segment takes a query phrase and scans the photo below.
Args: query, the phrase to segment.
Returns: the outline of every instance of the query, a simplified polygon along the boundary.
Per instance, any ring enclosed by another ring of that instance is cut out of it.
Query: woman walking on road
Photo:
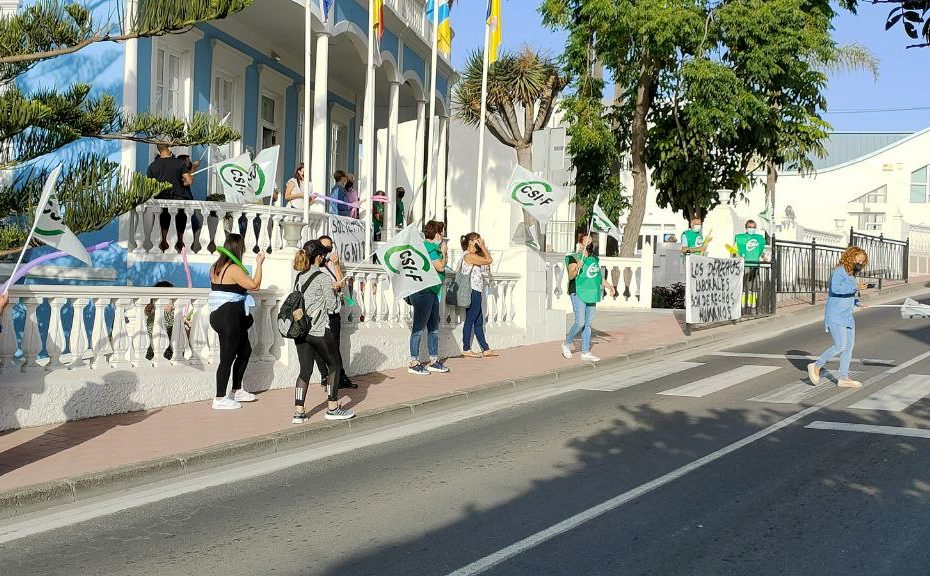
[[[249,310],[255,303],[247,291],[260,289],[262,280],[262,266],[265,256],[263,250],[257,254],[254,274],[251,278],[241,261],[244,251],[244,242],[241,235],[233,233],[227,236],[224,246],[218,249],[220,257],[210,270],[211,290],[208,301],[210,312],[209,320],[212,328],[217,332],[220,346],[220,358],[216,375],[216,394],[212,405],[214,409],[239,409],[242,403],[254,401],[256,396],[242,389],[242,382],[252,350],[249,341],[248,331],[254,322]],[[226,394],[231,373],[232,375],[232,395]]]
[[[488,346],[484,330],[485,318],[482,308],[482,296],[489,282],[490,266],[493,260],[481,236],[475,231],[461,237],[461,246],[464,253],[460,265],[460,271],[469,278],[471,290],[471,300],[470,305],[466,310],[466,316],[463,327],[463,355],[470,358],[493,357],[499,355]],[[481,351],[472,351],[472,336],[473,332],[481,349]]]
[[[304,313],[310,318],[310,329],[307,335],[295,340],[300,369],[295,391],[295,411],[292,422],[297,424],[305,422],[309,417],[305,410],[306,397],[315,360],[318,356],[326,366],[326,386],[328,405],[324,417],[329,420],[342,420],[352,418],[355,413],[339,406],[338,393],[342,363],[340,352],[330,327],[329,315],[337,305],[337,291],[342,285],[323,269],[330,250],[318,240],[312,240],[305,244],[304,249],[299,251],[295,257],[293,267],[297,271],[296,288],[303,291]]]
[[[831,275],[828,287],[828,296],[825,308],[825,325],[833,341],[833,345],[823,353],[817,361],[808,366],[808,372],[812,385],[820,384],[821,370],[826,363],[838,355],[840,356],[840,365],[838,375],[838,386],[848,388],[860,388],[863,384],[849,378],[849,369],[855,341],[855,323],[852,310],[857,307],[864,308],[859,302],[858,293],[867,287],[866,283],[856,281],[855,276],[863,271],[868,261],[868,254],[860,247],[849,247],[840,258],[840,263]]]

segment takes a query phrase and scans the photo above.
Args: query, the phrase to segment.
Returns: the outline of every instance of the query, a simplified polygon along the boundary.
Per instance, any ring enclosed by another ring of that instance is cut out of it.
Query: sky
[[[868,72],[839,73],[831,77],[826,94],[828,107],[825,117],[837,131],[915,131],[930,127],[930,103],[924,95],[930,91],[930,76],[926,73],[930,59],[930,48],[905,48],[910,40],[899,27],[886,32],[883,27],[890,6],[861,3],[857,16],[843,12],[834,20],[834,37],[838,44],[858,43],[872,51],[879,60],[879,77],[875,81]],[[563,33],[546,30],[536,9],[538,0],[502,0],[503,49],[516,50],[527,44],[557,57],[561,53],[565,37]],[[452,11],[452,25],[455,30],[453,61],[457,68],[462,67],[468,54],[483,47],[486,0],[461,0]],[[922,110],[900,111],[903,108],[926,108]]]

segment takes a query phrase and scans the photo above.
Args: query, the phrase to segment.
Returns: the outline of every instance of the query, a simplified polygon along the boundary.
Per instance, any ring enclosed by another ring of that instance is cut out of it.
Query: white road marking
[[[703,397],[741,383],[754,378],[759,377],[779,369],[777,366],[745,365],[726,372],[661,392],[658,394],[670,396]]]
[[[740,358],[763,359],[784,360],[797,360],[816,361],[820,356],[808,355],[775,354],[719,351],[706,354],[709,356]],[[862,358],[853,358],[851,362],[865,364],[885,366],[894,366],[895,362],[890,360]]]
[[[819,421],[815,421],[804,427],[812,429],[855,432],[919,438],[926,438],[930,439],[930,430],[914,428],[850,423]]]
[[[509,559],[557,536],[572,530],[635,499],[661,487],[756,441],[774,433],[824,408],[842,401],[855,393],[855,389],[849,389],[805,409],[745,438],[620,495],[584,511],[502,549],[449,574],[448,576],[470,576],[482,573],[501,564]],[[870,386],[899,371],[930,357],[930,350],[909,360],[899,366],[891,368],[869,379],[863,386]]]
[[[820,385],[814,386],[810,384],[808,380],[801,380],[762,394],[749,399],[748,401],[770,403],[791,404],[795,404],[803,402],[812,398],[827,390],[836,390],[836,382],[828,381],[825,377]],[[849,376],[854,376],[860,373],[852,371]]]
[[[910,374],[893,384],[872,394],[866,398],[852,405],[850,408],[868,410],[897,411],[904,410],[912,404],[930,394],[930,376]]]
[[[580,389],[592,391],[616,391],[661,378],[667,376],[702,366],[702,363],[690,362],[668,361],[652,365],[644,366],[619,374],[594,380],[581,386]]]

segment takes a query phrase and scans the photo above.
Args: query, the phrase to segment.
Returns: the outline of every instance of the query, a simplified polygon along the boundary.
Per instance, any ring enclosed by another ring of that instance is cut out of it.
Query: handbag
[[[463,273],[462,268],[464,264],[464,255],[451,283],[450,283],[447,301],[457,306],[465,308],[471,306],[471,289],[470,276]]]

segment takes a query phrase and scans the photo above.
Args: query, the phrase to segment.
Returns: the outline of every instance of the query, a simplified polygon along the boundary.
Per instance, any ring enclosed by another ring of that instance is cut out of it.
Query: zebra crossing
[[[746,401],[757,403],[776,404],[799,404],[811,402],[820,396],[837,390],[835,382],[827,379],[815,387],[806,379],[796,379],[794,369],[783,366],[758,364],[749,364],[738,367],[724,369],[714,375],[703,377],[687,383],[658,391],[656,395],[668,397],[703,398],[728,391],[740,390],[744,385],[767,375],[781,372],[787,375],[791,372],[792,381],[759,394],[756,387],[751,394],[746,394]],[[852,410],[871,410],[901,412],[930,395],[930,375],[908,374],[848,406]],[[663,361],[625,373],[623,379],[597,380],[584,386],[584,390],[615,391],[650,382],[691,370],[696,370],[709,365],[704,362]],[[862,375],[864,371],[852,371],[851,377]]]

